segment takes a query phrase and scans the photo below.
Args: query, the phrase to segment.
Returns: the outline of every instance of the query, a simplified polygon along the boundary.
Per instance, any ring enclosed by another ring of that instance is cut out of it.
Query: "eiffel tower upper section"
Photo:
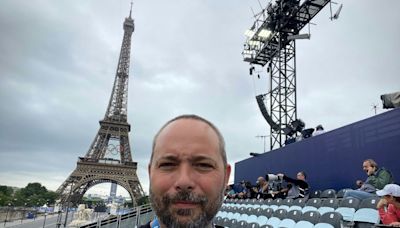
[[[127,109],[128,87],[130,57],[131,41],[132,34],[134,30],[134,22],[131,16],[132,8],[129,15],[125,20],[123,24],[124,34],[114,83],[109,103],[103,120],[100,121],[100,127],[88,151],[85,156],[78,159],[77,166],[74,170],[58,189],[57,192],[60,196],[60,203],[63,204],[67,202],[76,203],[80,200],[88,189],[95,185],[106,182],[116,183],[126,189],[130,195],[135,206],[138,199],[144,196],[144,192],[139,181],[137,174],[137,163],[133,162],[129,142],[129,138],[130,126],[127,121]]]
[[[96,137],[84,158],[94,159],[95,160],[104,158],[107,152],[113,149],[108,146],[110,140],[120,140],[119,145],[114,145],[114,149],[119,150],[121,158],[121,163],[128,163],[132,161],[128,137],[128,133],[130,130],[130,126],[127,121],[127,109],[128,91],[129,71],[130,61],[131,39],[134,28],[134,21],[131,16],[132,11],[131,9],[129,16],[125,20],[123,24],[124,34],[116,73],[113,88],[107,109],[104,118],[100,123],[101,127]]]

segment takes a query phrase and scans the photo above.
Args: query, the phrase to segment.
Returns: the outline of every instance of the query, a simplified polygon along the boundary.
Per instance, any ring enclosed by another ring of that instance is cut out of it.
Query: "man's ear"
[[[229,185],[228,184],[231,172],[231,165],[229,164],[227,164],[225,171],[225,186]]]
[[[148,169],[149,179],[151,175],[151,163],[149,163],[148,165]]]

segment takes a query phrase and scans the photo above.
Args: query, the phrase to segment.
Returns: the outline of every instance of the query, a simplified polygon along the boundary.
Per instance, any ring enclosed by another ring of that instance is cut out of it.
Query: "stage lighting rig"
[[[310,28],[306,34],[300,34],[300,32],[305,26],[309,25],[311,20],[330,2],[331,12],[331,19],[337,19],[342,9],[342,4],[334,15],[332,12],[332,2],[329,0],[304,0],[300,5],[300,0],[276,0],[271,2],[259,13],[254,15],[255,20],[252,26],[245,33],[246,40],[242,54],[244,61],[250,63],[250,74],[252,75],[255,70],[255,66],[266,67],[266,71],[256,71],[259,72],[266,72],[269,76],[269,88],[267,93],[255,96],[261,112],[270,126],[270,146],[271,150],[277,148],[282,147],[287,138],[294,134],[290,128],[290,124],[297,119],[296,72],[296,63],[295,59],[296,55],[295,41],[301,39],[310,39]]]

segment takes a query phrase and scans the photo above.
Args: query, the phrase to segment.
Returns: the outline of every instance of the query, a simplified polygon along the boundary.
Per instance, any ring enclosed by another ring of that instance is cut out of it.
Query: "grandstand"
[[[337,191],[344,188],[355,188],[355,180],[360,179],[365,180],[367,175],[362,171],[362,162],[366,159],[371,158],[375,160],[379,166],[384,167],[390,171],[394,177],[395,182],[398,182],[400,177],[400,167],[398,163],[400,143],[400,109],[397,108],[369,118],[325,133],[317,136],[306,139],[266,153],[240,161],[235,164],[235,175],[234,182],[238,183],[243,180],[248,180],[254,183],[259,176],[263,176],[268,173],[283,173],[289,176],[295,176],[298,171],[303,170],[307,173],[307,180],[312,190],[316,190],[333,189]]]
[[[276,228],[280,227],[289,228],[319,228],[364,227],[372,227],[379,222],[379,215],[376,206],[379,198],[375,197],[369,198],[361,201],[351,198],[343,199],[333,190],[333,194],[328,195],[332,198],[322,198],[323,193],[321,193],[321,198],[311,198],[306,201],[302,199],[293,200],[289,199],[284,200],[280,199],[257,200],[253,199],[241,200],[226,200],[214,220],[217,225],[234,228],[238,227],[261,228]]]

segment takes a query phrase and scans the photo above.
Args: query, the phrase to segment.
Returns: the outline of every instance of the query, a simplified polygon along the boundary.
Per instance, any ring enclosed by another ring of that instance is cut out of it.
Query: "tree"
[[[0,185],[0,206],[5,206],[10,202],[12,201],[13,189],[11,187]]]

